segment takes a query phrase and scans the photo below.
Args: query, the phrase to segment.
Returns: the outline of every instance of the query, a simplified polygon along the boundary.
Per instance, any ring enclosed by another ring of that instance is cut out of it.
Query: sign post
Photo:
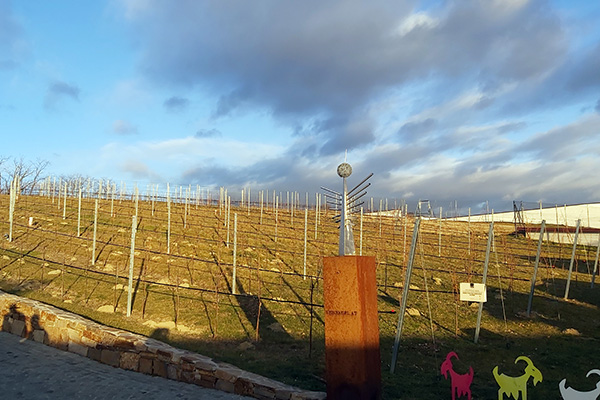
[[[362,203],[356,204],[357,200],[363,197],[369,184],[362,186],[372,174],[351,190],[347,190],[346,178],[353,172],[351,166],[344,162],[337,169],[338,175],[343,178],[343,193],[324,188],[333,204],[340,213],[336,216],[340,226],[339,247],[339,257],[324,257],[323,261],[326,361],[327,399],[331,400],[362,399],[367,400],[381,398],[381,368],[377,303],[376,265],[374,257],[355,255],[351,215],[359,210]]]
[[[381,369],[377,304],[376,269],[375,257],[366,256],[324,257],[324,272],[325,328],[327,397],[327,399],[377,399],[381,397]]]

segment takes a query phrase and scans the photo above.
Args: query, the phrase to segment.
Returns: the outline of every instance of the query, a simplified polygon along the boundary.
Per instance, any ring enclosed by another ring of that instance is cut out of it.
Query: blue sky
[[[316,193],[321,185],[335,188],[340,182],[334,171],[346,152],[355,172],[349,184],[373,172],[371,195],[413,202],[427,197],[437,207],[474,207],[487,201],[498,209],[510,208],[513,200],[556,204],[599,201],[600,193],[596,172],[600,167],[600,3],[596,1],[478,0],[434,1],[198,1],[194,0],[18,1],[0,0],[0,157],[49,160],[48,172],[60,176],[79,175],[130,182],[229,187],[230,193],[245,188]]]

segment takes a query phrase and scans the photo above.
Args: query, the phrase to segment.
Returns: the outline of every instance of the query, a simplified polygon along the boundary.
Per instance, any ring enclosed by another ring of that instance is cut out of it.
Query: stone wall
[[[318,400],[327,398],[325,393],[306,391],[242,370],[232,365],[216,361],[206,356],[178,349],[157,340],[129,332],[104,326],[79,316],[40,302],[23,298],[0,291],[0,316],[2,320],[2,330],[32,340],[83,356],[116,367],[185,382],[260,399],[297,400]]]

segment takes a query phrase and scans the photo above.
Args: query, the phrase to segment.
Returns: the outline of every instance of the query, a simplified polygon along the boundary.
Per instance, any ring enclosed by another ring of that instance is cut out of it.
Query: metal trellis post
[[[488,235],[488,240],[487,244],[482,282],[484,286],[484,290],[487,290],[486,285],[490,254],[490,251],[492,246],[494,234],[494,223],[493,220],[490,224]],[[483,302],[480,302],[478,311],[477,322],[475,333],[474,341],[475,345],[478,342],[480,330],[481,321],[483,306]]]
[[[534,293],[535,285],[539,263],[541,253],[541,249],[543,242],[543,236],[545,231],[545,227],[546,221],[542,220],[540,229],[539,238],[534,269],[533,275],[531,281],[531,285],[528,302],[527,311],[527,317],[529,317],[531,312],[532,300]]]
[[[411,245],[404,283],[401,307],[399,313],[395,339],[393,349],[390,373],[394,374],[402,328],[410,284],[410,280],[414,257],[416,252],[416,247],[420,223],[420,218],[416,218],[414,226]]]
[[[568,277],[565,290],[564,299],[568,299],[569,292],[571,280],[574,261],[575,259],[577,244],[580,225],[581,220],[579,218],[577,221],[576,229],[572,251],[569,270]],[[566,210],[565,213],[566,215]]]

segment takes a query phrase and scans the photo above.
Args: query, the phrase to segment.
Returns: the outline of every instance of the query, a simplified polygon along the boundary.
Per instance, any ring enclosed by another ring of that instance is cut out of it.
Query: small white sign
[[[485,285],[481,283],[460,283],[460,301],[479,302],[487,302],[487,293]]]

